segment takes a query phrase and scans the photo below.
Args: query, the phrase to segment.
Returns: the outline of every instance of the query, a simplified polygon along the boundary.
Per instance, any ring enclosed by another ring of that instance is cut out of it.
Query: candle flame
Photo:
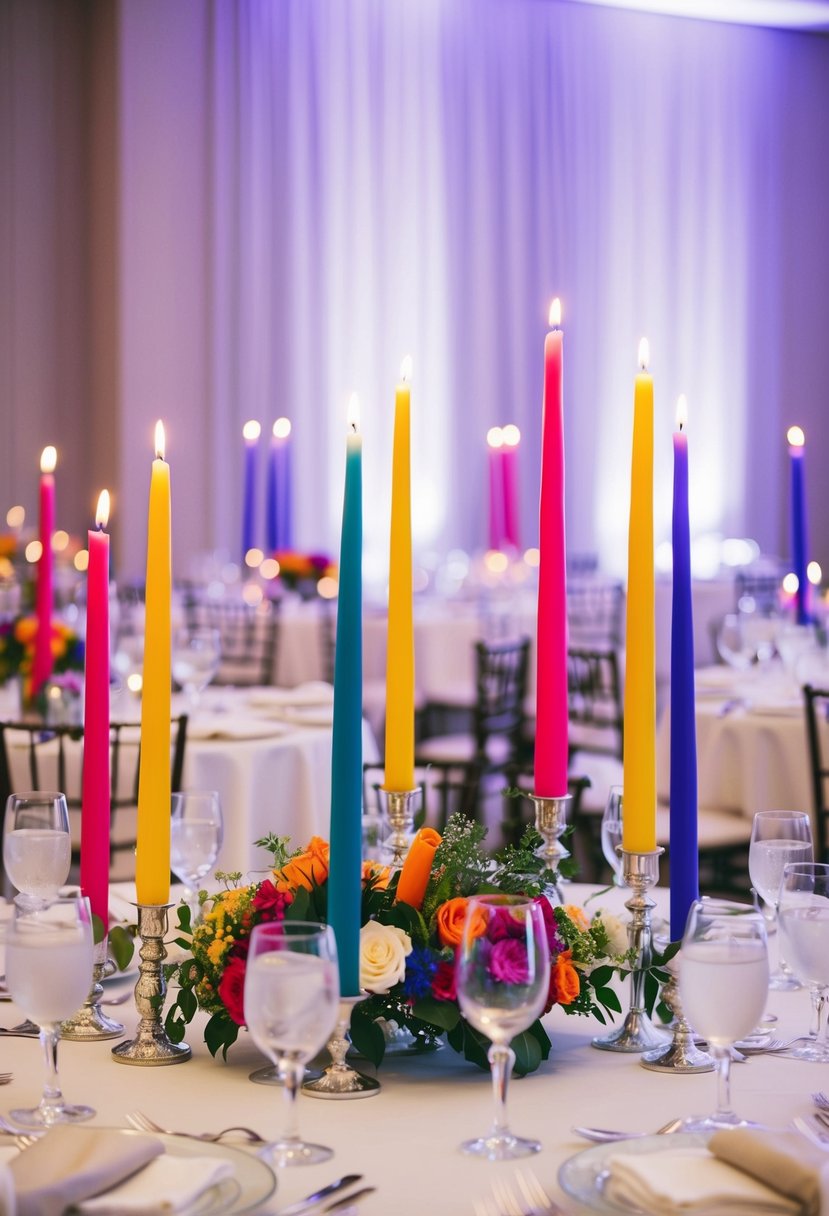
[[[783,591],[789,595],[795,595],[799,588],[799,580],[797,576],[794,572],[789,572],[783,578],[782,583]]]
[[[47,474],[54,472],[57,461],[57,454],[55,446],[49,445],[43,449],[40,462],[40,468],[42,473]]]
[[[108,490],[104,489],[100,493],[98,500],[95,518],[97,528],[102,529],[108,525],[110,510],[110,496]]]
[[[292,425],[289,419],[283,416],[277,419],[273,424],[272,433],[275,439],[286,439],[291,433]]]
[[[555,329],[560,328],[562,316],[561,302],[559,297],[555,297],[551,302],[548,315],[548,321],[550,328]]]
[[[649,341],[644,337],[640,340],[638,354],[638,359],[640,367],[643,371],[647,371],[649,363]]]
[[[357,392],[352,392],[349,398],[347,410],[347,425],[349,430],[355,433],[359,431],[360,414],[359,399]]]
[[[687,398],[684,393],[679,395],[676,408],[676,423],[679,430],[683,430],[687,425]]]
[[[802,448],[805,444],[805,434],[801,427],[797,426],[791,426],[787,432],[787,440],[790,446],[798,448]]]
[[[503,428],[502,433],[503,442],[506,446],[513,447],[519,446],[520,438],[520,429],[514,424],[509,424]]]
[[[412,376],[413,366],[412,358],[410,355],[406,355],[402,361],[400,371],[400,377],[403,382],[407,382],[411,380]]]
[[[259,438],[261,431],[261,426],[258,421],[252,420],[244,424],[242,433],[245,440],[249,442],[256,442]]]
[[[160,419],[156,424],[155,431],[155,452],[158,459],[164,460],[166,447],[165,434],[163,423]]]
[[[807,578],[810,583],[815,586],[820,586],[822,579],[822,569],[819,563],[813,560],[808,563],[807,568]]]
[[[497,426],[489,429],[486,437],[488,445],[492,448],[500,448],[503,444],[504,441],[502,428]]]

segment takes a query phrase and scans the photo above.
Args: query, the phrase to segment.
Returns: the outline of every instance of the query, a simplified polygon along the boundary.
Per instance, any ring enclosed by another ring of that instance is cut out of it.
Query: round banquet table
[[[378,1071],[382,1086],[379,1096],[359,1101],[299,1100],[300,1129],[310,1139],[332,1146],[336,1155],[324,1165],[280,1171],[276,1195],[259,1211],[270,1214],[344,1173],[359,1173],[378,1190],[360,1203],[360,1216],[474,1216],[474,1203],[488,1196],[494,1178],[512,1179],[516,1166],[467,1158],[458,1151],[459,1142],[488,1128],[491,1115],[490,1078],[446,1047],[431,1056],[387,1059]],[[601,1029],[593,1019],[567,1016],[558,1008],[547,1019],[553,1045],[550,1059],[534,1074],[510,1084],[509,1120],[516,1133],[538,1136],[544,1148],[528,1165],[568,1213],[586,1211],[561,1194],[555,1178],[563,1160],[589,1146],[570,1130],[577,1124],[651,1132],[673,1117],[711,1111],[715,1094],[715,1076],[665,1076],[642,1069],[637,1057],[593,1050],[589,1038]],[[125,1067],[111,1060],[109,1044],[61,1043],[61,1078],[66,1099],[92,1103],[99,1126],[126,1126],[126,1113],[138,1109],[168,1128],[207,1131],[242,1122],[270,1136],[282,1125],[281,1091],[249,1082],[248,1073],[264,1061],[243,1031],[225,1063],[211,1058],[201,1039],[202,1022],[197,1018],[187,1034],[194,1058],[181,1066],[155,1068]],[[737,1110],[779,1129],[810,1110],[810,1091],[829,1087],[829,1069],[777,1056],[756,1056],[732,1068],[733,1099]],[[0,1070],[14,1070],[14,1080],[0,1091],[3,1111],[33,1102],[39,1094],[42,1060],[36,1040],[0,1038]],[[809,996],[802,992],[769,994],[768,1009],[778,1015],[781,1037],[805,1031],[809,1018]],[[603,893],[598,903],[621,910],[624,892]],[[132,1029],[136,1018],[129,1003],[113,1011]],[[7,1003],[0,1011],[4,1026],[16,1023],[18,1011]],[[568,889],[573,902],[582,902],[592,889],[574,884]],[[667,892],[658,890],[658,908],[666,907]],[[121,980],[111,991],[122,991],[128,982]]]

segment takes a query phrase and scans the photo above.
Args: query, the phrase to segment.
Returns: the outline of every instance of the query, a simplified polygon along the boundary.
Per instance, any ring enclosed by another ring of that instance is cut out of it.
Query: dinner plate
[[[192,720],[188,727],[188,739],[202,741],[215,740],[240,741],[261,739],[279,736],[287,732],[281,722],[266,718],[240,718],[228,715],[217,716],[212,719]]]
[[[333,706],[324,707],[316,706],[310,707],[290,706],[278,711],[274,710],[274,714],[283,722],[299,726],[318,727],[331,727],[333,720]]]
[[[608,1159],[620,1151],[629,1154],[647,1154],[676,1150],[679,1143],[684,1147],[704,1147],[708,1142],[711,1133],[683,1133],[679,1135],[657,1135],[595,1145],[566,1160],[559,1169],[558,1182],[564,1192],[590,1210],[606,1216],[616,1216],[620,1213],[627,1215],[642,1213],[642,1209],[626,1205],[622,1206],[608,1199],[603,1192],[608,1173]]]
[[[259,687],[251,690],[246,699],[249,706],[258,709],[268,709],[276,707],[309,706],[331,705],[333,701],[333,686],[323,682],[311,682],[290,689],[274,687]]]

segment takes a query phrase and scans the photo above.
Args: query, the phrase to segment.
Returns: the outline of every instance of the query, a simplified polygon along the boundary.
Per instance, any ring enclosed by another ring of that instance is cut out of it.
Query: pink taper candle
[[[561,797],[567,794],[568,753],[567,617],[566,602],[565,553],[563,394],[563,359],[560,300],[552,301],[549,318],[551,329],[546,338],[544,352],[545,363],[540,510],[540,549],[537,630],[537,692],[534,770],[534,793],[543,797]]]
[[[509,424],[502,429],[503,442],[502,455],[504,535],[507,547],[517,551],[520,547],[519,507],[518,502],[518,448],[520,441],[520,430],[515,424]]]
[[[88,532],[87,612],[85,666],[84,749],[83,755],[80,878],[82,893],[89,897],[92,912],[108,927],[108,898],[110,835],[110,730],[109,537],[105,530],[109,514],[109,494],[105,489],[99,496],[96,518],[97,529]]]
[[[487,433],[489,472],[489,514],[488,545],[490,550],[500,550],[504,537],[504,513],[502,463],[503,441],[502,427],[491,427]]]
[[[41,550],[37,571],[36,604],[37,630],[31,680],[31,695],[35,695],[49,678],[53,669],[52,638],[53,582],[53,562],[52,539],[55,521],[55,484],[53,475],[57,459],[56,448],[48,446],[42,451],[39,499],[39,535]]]

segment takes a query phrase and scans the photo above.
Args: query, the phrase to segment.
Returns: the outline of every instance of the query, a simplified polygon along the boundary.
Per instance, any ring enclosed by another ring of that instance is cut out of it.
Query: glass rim
[[[66,794],[62,791],[54,791],[50,790],[40,791],[27,791],[15,791],[8,796],[7,801],[7,809],[12,801],[17,800],[36,803],[44,803],[47,801],[55,801],[61,799],[66,800]]]
[[[697,909],[710,915],[729,915],[736,916],[749,914],[755,916],[762,917],[762,911],[756,907],[753,903],[749,904],[718,897],[703,896],[692,903],[691,910]]]
[[[254,926],[251,932],[251,939],[254,933],[258,933],[262,936],[269,931],[278,930],[282,937],[290,936],[291,940],[311,939],[329,931],[333,932],[330,924],[320,921],[311,921],[283,919],[279,920],[261,922]],[[288,934],[284,930],[295,927],[299,930],[299,932]]]
[[[526,906],[537,902],[536,897],[516,893],[496,892],[489,892],[467,897],[470,905],[474,903],[478,906],[489,907],[517,907]]]
[[[810,873],[815,874],[822,873],[829,874],[829,863],[814,861],[792,861],[785,864],[783,870],[783,875],[790,873]]]
[[[785,809],[768,809],[760,811],[754,813],[754,818],[762,817],[765,818],[778,818],[782,819],[791,818],[811,818],[808,811]]]

